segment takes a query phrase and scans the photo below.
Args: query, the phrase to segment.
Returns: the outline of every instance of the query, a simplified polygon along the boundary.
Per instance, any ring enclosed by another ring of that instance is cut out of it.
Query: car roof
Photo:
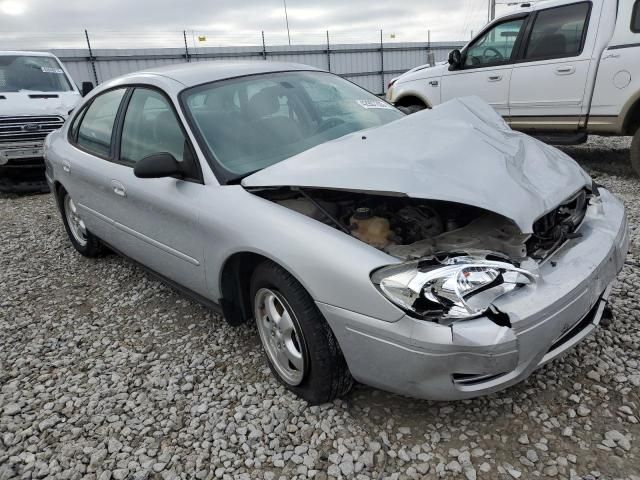
[[[49,52],[37,51],[0,51],[0,56],[35,56],[52,57],[56,56]]]
[[[293,63],[258,60],[254,61],[225,61],[213,60],[211,61],[201,61],[171,65],[136,72],[127,76],[136,76],[155,75],[170,78],[188,87],[215,81],[242,76],[287,71],[300,71],[307,70],[322,71],[319,69],[306,65]]]

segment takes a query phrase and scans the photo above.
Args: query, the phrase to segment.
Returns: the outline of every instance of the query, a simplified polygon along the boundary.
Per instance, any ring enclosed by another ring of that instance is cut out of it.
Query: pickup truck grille
[[[29,142],[42,142],[49,133],[60,128],[64,123],[64,119],[60,116],[0,116],[0,144],[6,143]]]

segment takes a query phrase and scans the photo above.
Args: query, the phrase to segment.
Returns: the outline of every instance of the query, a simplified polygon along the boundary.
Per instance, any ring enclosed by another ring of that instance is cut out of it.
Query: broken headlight
[[[485,313],[497,298],[521,286],[535,283],[537,277],[530,272],[503,261],[496,261],[470,256],[459,256],[437,261],[414,261],[382,268],[372,273],[372,280],[389,300],[405,310],[423,317],[435,317],[445,319],[466,319],[476,317]]]

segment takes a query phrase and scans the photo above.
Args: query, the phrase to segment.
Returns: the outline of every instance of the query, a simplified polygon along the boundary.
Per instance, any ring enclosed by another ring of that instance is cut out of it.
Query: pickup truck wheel
[[[631,164],[636,173],[636,174],[640,176],[640,127],[636,132],[633,138],[630,151]]]
[[[250,293],[253,300],[253,310],[262,345],[271,371],[286,388],[312,404],[326,403],[346,393],[351,389],[353,381],[335,336],[310,295],[294,277],[273,262],[267,261],[257,267],[252,277],[250,288]]]
[[[401,111],[407,115],[410,115],[419,111],[423,110],[427,108],[424,104],[413,104],[409,105],[398,105],[397,108]]]
[[[82,255],[88,257],[97,257],[102,253],[103,249],[102,245],[99,239],[90,233],[86,227],[76,204],[70,195],[62,189],[59,196],[60,208],[65,229],[74,248]]]

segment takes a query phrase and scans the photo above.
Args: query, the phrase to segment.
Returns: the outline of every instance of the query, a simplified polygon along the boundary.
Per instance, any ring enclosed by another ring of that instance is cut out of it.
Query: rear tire
[[[633,138],[630,150],[631,163],[632,167],[638,176],[640,176],[640,129],[639,127]]]
[[[251,279],[250,291],[254,315],[267,361],[272,372],[286,388],[312,404],[319,404],[328,402],[347,393],[353,385],[353,380],[335,336],[310,295],[294,277],[273,262],[267,261],[257,267]]]
[[[103,252],[103,246],[98,238],[93,235],[86,227],[82,219],[76,203],[66,191],[62,187],[57,195],[64,226],[68,236],[74,248],[82,255],[88,257],[95,257],[100,256]]]

